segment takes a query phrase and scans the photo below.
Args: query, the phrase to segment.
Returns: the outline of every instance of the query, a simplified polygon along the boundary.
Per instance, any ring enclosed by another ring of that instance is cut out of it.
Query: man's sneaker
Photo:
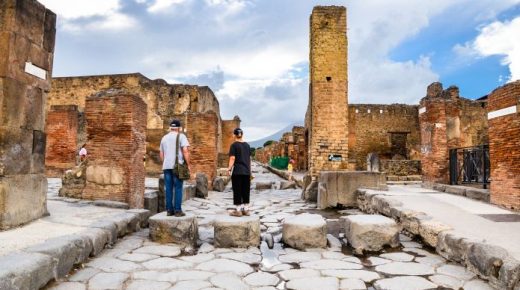
[[[174,214],[174,212],[172,211],[167,211],[167,214],[165,215],[169,216],[173,216]]]
[[[181,211],[176,211],[174,215],[177,217],[181,217],[187,215],[185,213]]]
[[[250,216],[250,214],[249,210],[242,209],[244,210],[241,211],[242,215],[246,216]]]
[[[242,212],[240,211],[235,210],[231,212],[230,215],[230,216],[234,216],[238,217],[242,216]]]

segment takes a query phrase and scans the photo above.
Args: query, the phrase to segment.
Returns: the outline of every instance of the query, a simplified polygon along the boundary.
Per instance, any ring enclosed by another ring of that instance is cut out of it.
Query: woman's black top
[[[251,152],[249,144],[245,142],[240,142],[236,141],[230,146],[229,156],[235,156],[234,166],[233,170],[232,175],[251,175],[250,167],[251,165],[251,160],[250,158]]]

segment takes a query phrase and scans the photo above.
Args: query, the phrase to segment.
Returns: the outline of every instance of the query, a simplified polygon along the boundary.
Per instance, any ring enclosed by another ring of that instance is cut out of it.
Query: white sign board
[[[29,62],[26,62],[25,65],[25,72],[32,75],[37,77],[43,80],[46,80],[47,74],[47,73],[45,70],[38,67]]]
[[[419,108],[419,114],[422,114],[426,112],[426,107],[423,107]]]
[[[495,118],[500,117],[507,115],[516,113],[517,112],[517,108],[516,106],[512,106],[506,108],[494,111],[488,113],[488,120]]]

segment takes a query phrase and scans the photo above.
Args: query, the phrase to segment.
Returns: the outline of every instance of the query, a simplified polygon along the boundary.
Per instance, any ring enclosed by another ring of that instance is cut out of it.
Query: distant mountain
[[[270,140],[279,141],[284,133],[289,132],[291,132],[293,127],[296,126],[302,126],[303,122],[299,123],[293,123],[271,135],[254,141],[248,142],[252,148],[255,148],[262,147],[265,142]]]

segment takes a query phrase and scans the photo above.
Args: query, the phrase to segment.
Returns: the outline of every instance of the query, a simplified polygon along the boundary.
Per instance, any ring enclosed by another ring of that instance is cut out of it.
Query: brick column
[[[496,89],[489,95],[488,102],[489,141],[490,145],[491,184],[490,191],[492,203],[518,210],[520,209],[520,81],[516,81]]]
[[[131,208],[142,208],[144,200],[144,190],[145,170],[143,160],[145,151],[147,106],[140,96],[119,92],[106,91],[86,99],[85,114],[86,115],[88,140],[86,148],[88,152],[87,182],[83,194],[84,199],[99,199],[116,201],[128,203]]]
[[[52,76],[52,68],[54,48],[56,15],[35,0],[0,0],[0,7],[0,230],[21,225],[41,217],[46,211],[46,202],[47,182],[44,172],[45,144],[45,118],[44,107]]]
[[[76,105],[54,105],[47,114],[46,126],[47,140],[46,154],[45,158],[46,172],[46,176],[61,177],[66,170],[73,168],[76,164],[76,158],[78,154],[79,147],[77,143],[78,133],[79,113]]]
[[[310,93],[308,118],[310,118],[309,141],[309,171],[311,176],[314,181],[321,170],[339,170],[348,168],[348,131],[347,68],[346,8],[337,6],[317,6],[313,10],[310,20]],[[329,155],[336,155],[342,159],[333,161],[329,160]]]
[[[419,118],[421,134],[421,160],[423,176],[423,182],[432,183],[449,183],[449,156],[446,121],[446,99],[440,97],[442,90],[442,84],[438,83],[433,83],[428,88],[427,96],[421,100],[419,110]]]

